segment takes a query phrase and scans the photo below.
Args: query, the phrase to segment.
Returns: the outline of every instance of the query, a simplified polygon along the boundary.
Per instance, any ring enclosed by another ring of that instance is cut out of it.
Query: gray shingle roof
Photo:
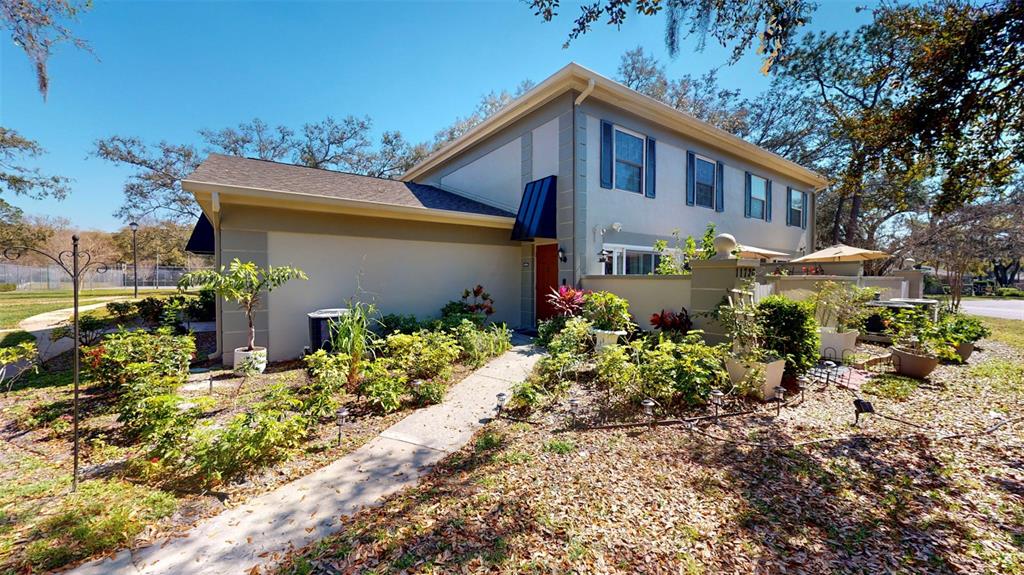
[[[286,193],[305,194],[349,200],[372,202],[405,207],[433,209],[514,218],[515,214],[458,195],[432,186],[268,161],[215,154],[210,154],[186,180],[192,181],[260,189]]]

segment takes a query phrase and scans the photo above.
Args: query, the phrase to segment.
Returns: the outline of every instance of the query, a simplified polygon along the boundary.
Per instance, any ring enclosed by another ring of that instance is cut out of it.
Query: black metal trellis
[[[80,285],[82,277],[91,267],[98,273],[105,273],[108,268],[106,263],[92,261],[92,254],[87,251],[82,253],[79,249],[79,235],[72,235],[72,250],[62,251],[55,256],[37,249],[25,246],[8,246],[3,249],[3,257],[8,260],[15,261],[28,252],[39,254],[52,261],[71,277],[73,289],[73,374],[73,465],[72,492],[77,491],[79,460],[79,388],[80,360],[79,327],[79,303]]]

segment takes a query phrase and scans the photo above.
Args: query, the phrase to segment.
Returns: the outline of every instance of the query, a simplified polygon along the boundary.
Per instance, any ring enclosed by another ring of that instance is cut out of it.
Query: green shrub
[[[0,283],[0,292],[11,292],[16,291],[17,286],[13,283]]]
[[[444,382],[435,380],[421,382],[419,386],[412,388],[412,395],[417,404],[422,405],[430,405],[437,404],[442,402],[447,391],[447,386]]]
[[[583,309],[583,316],[592,323],[595,329],[613,331],[630,330],[633,324],[629,312],[628,301],[610,292],[597,291],[586,294]]]
[[[307,384],[299,388],[297,393],[303,403],[301,411],[310,419],[311,423],[333,414],[339,404],[340,395],[344,392],[351,358],[344,354],[330,354],[324,350],[319,350],[305,358],[310,380]]]
[[[508,404],[509,408],[514,410],[519,409],[530,411],[540,406],[547,395],[547,393],[536,377],[529,377],[512,388],[512,394]]]
[[[593,346],[591,330],[592,324],[585,318],[571,318],[566,323],[563,329],[553,336],[548,347],[550,352],[554,353],[563,352],[581,356],[587,354]]]
[[[287,458],[291,449],[297,447],[305,437],[308,426],[307,418],[295,411],[302,403],[282,386],[274,386],[267,395],[264,401],[254,406],[252,412],[236,415],[223,429],[203,428],[196,433],[196,441],[192,448],[196,471],[207,480],[216,483],[262,465],[276,462]]]
[[[762,329],[764,348],[786,359],[785,376],[794,377],[806,373],[816,362],[819,357],[820,339],[817,322],[814,317],[815,311],[813,302],[798,302],[779,295],[773,295],[762,300],[757,306],[757,319]]]
[[[953,345],[972,343],[991,335],[990,331],[978,318],[958,313],[949,313],[942,316],[936,327],[939,335]]]
[[[371,304],[367,304],[353,300],[347,302],[347,312],[336,321],[330,321],[331,342],[332,348],[335,352],[344,353],[350,358],[347,382],[350,389],[355,388],[358,384],[361,363],[368,355],[372,355],[372,351],[377,342],[373,327],[378,323],[376,307]]]
[[[627,346],[609,346],[598,355],[596,365],[598,383],[615,391],[616,395],[633,403],[639,403],[647,398],[653,399],[663,406],[684,405],[698,405],[706,402],[712,390],[726,388],[728,380],[723,364],[724,350],[721,346],[709,346],[703,343],[700,333],[692,333],[677,341],[665,337],[640,339]]]
[[[183,382],[186,377],[189,363],[195,352],[195,345],[192,336],[175,336],[168,330],[162,329],[150,334],[144,331],[129,331],[123,329],[105,336],[100,344],[84,350],[85,363],[95,381],[103,385],[114,386],[123,385],[133,378],[145,374],[159,376],[176,376]],[[129,370],[132,365],[136,365],[135,369]]]
[[[126,381],[121,386],[116,408],[118,419],[122,424],[124,430],[129,436],[145,437],[165,424],[163,420],[176,414],[176,404],[171,398],[181,400],[174,393],[183,381],[181,377],[174,375],[160,375],[152,373],[145,364],[132,363],[125,368]]]
[[[387,354],[410,379],[435,379],[446,380],[451,376],[453,363],[460,357],[462,351],[453,335],[442,331],[421,331],[414,334],[393,334],[386,339]]]
[[[103,336],[109,325],[107,321],[90,314],[84,314],[79,319],[79,342],[81,346],[88,346],[95,345]],[[72,339],[74,334],[72,321],[69,320],[52,329],[49,336],[51,341],[55,342],[65,338]]]
[[[377,360],[365,364],[363,375],[360,386],[360,391],[379,412],[390,413],[398,410],[401,406],[401,398],[405,394],[407,379],[405,375],[393,369],[394,362],[389,358],[378,358]]]
[[[1024,290],[1018,288],[1010,287],[1002,287],[996,289],[996,296],[1001,297],[1019,298],[1024,297]]]
[[[137,405],[136,416],[133,421],[136,425],[137,433],[149,444],[149,456],[163,460],[170,465],[178,465],[188,460],[192,453],[190,438],[204,412],[214,401],[206,396],[190,402],[173,393],[144,397]]]
[[[9,348],[16,347],[24,343],[30,343],[35,344],[37,340],[35,336],[32,333],[22,330],[6,333],[0,341],[0,348]]]
[[[381,318],[380,323],[381,334],[385,337],[392,334],[397,333],[411,334],[419,331],[422,327],[415,315],[387,314]]]
[[[550,344],[552,338],[565,328],[566,323],[569,318],[562,316],[556,316],[546,320],[542,320],[538,325],[538,335],[536,339],[536,344],[546,347]]]
[[[469,321],[463,320],[454,332],[457,342],[462,351],[461,359],[470,366],[476,368],[484,364],[487,360],[503,353],[511,348],[511,331],[504,325],[492,325],[483,329]]]
[[[960,356],[956,353],[954,345],[950,340],[946,329],[937,322],[933,321],[931,313],[921,307],[915,307],[910,309],[884,310],[880,312],[887,333],[892,336],[894,346],[914,353],[927,355],[954,362],[961,362]]]
[[[141,320],[147,325],[152,326],[160,325],[163,319],[165,304],[164,300],[154,297],[147,297],[135,303],[135,307]]]
[[[216,293],[213,289],[205,288],[199,291],[198,297],[189,299],[186,311],[191,321],[215,321],[216,317]]]
[[[136,303],[129,301],[124,301],[118,302],[117,301],[107,303],[105,307],[110,314],[114,316],[120,321],[125,321],[135,314],[136,310]]]

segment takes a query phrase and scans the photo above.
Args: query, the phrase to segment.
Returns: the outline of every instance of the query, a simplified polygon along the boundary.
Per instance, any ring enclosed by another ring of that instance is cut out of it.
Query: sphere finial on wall
[[[716,253],[713,259],[734,259],[735,257],[732,253],[736,248],[738,244],[734,236],[727,233],[722,233],[714,237],[713,243]]]

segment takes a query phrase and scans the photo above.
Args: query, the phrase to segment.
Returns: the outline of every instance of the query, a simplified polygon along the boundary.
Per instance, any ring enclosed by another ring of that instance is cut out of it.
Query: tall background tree
[[[77,19],[80,14],[91,7],[91,0],[80,2],[69,0],[0,0],[0,27],[8,31],[14,44],[20,47],[29,58],[35,69],[39,93],[46,99],[49,85],[48,61],[55,46],[62,43],[69,43],[81,49],[89,50],[88,43],[74,35],[69,27],[69,23]]]

